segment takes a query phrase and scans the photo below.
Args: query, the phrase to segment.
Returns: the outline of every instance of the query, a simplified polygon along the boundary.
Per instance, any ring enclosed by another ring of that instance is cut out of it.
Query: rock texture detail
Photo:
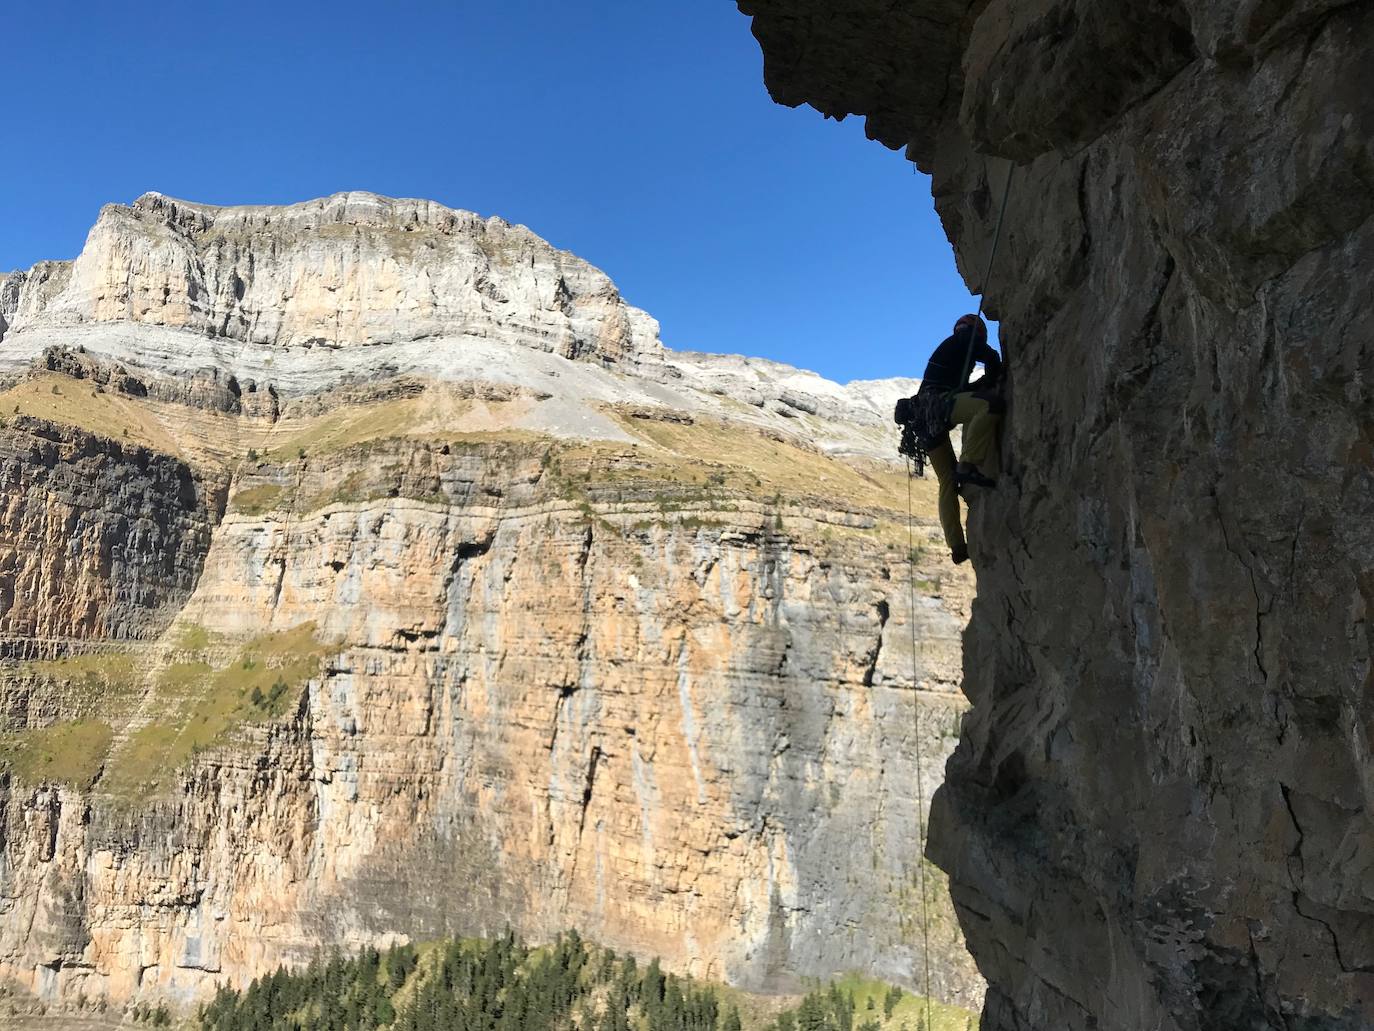
[[[171,457],[20,415],[0,436],[0,647],[8,656],[30,658],[60,654],[77,641],[155,637],[165,629],[196,587],[213,528],[224,511],[225,480],[206,475]]]
[[[917,485],[917,595],[908,594],[905,477],[891,462],[890,404],[911,382],[838,384],[769,362],[665,351],[651,319],[624,304],[604,275],[519,228],[421,202],[351,194],[283,209],[217,209],[154,196],[104,210],[80,258],[9,276],[0,286],[4,490],[0,526],[0,638],[15,660],[0,667],[0,972],[49,1002],[193,1000],[327,947],[516,929],[537,940],[567,928],[698,975],[768,990],[857,969],[912,984],[921,974],[915,757],[936,784],[965,706],[955,687],[971,584],[943,561],[929,483]],[[975,1005],[981,991],[938,878],[932,958],[941,995]]]
[[[110,204],[102,212],[81,256],[67,268],[56,265],[15,284],[15,314],[57,323],[122,322],[186,329],[216,338],[287,348],[364,346],[450,335],[503,335],[522,344],[572,357],[631,358],[659,347],[654,320],[625,304],[607,276],[572,255],[557,251],[525,228],[418,200],[395,200],[364,193],[350,193],[288,207],[214,207],[147,194],[128,207]]]
[[[964,269],[982,274],[996,194],[1014,161],[1013,205],[995,279],[986,285],[1010,362],[1012,402],[1003,488],[979,501],[971,526],[979,590],[966,646],[964,688],[974,706],[937,803],[930,851],[949,873],[969,944],[989,982],[984,1029],[1168,1028],[1361,1028],[1374,1026],[1374,827],[1371,823],[1371,516],[1374,512],[1370,261],[1374,260],[1374,105],[1364,84],[1374,79],[1374,6],[1367,3],[1080,3],[1069,0],[904,5],[744,0],[765,53],[767,81],[779,100],[869,116],[869,132],[933,172],[935,202]]]

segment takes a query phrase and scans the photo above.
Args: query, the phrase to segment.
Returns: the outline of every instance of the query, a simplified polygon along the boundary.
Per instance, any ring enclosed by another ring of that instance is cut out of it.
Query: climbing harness
[[[911,459],[916,477],[922,477],[931,451],[948,437],[949,421],[952,405],[952,395],[941,391],[932,384],[923,383],[916,396],[898,400],[894,419],[903,427],[898,453]]]
[[[958,387],[948,392],[925,391],[924,384],[916,396],[899,402],[894,417],[904,427],[899,452],[908,458],[907,499],[909,617],[913,685],[914,732],[916,741],[916,768],[919,877],[918,886],[921,896],[921,918],[925,1012],[925,1028],[932,1031],[928,896],[925,853],[926,845],[926,828],[924,816],[923,754],[920,692],[916,682],[918,663],[918,648],[915,621],[916,603],[914,513],[911,480],[923,475],[928,456],[927,450],[948,432],[948,408]],[[984,301],[989,286],[1007,209],[1014,166],[1009,164],[1000,207],[985,273],[976,317],[981,320]],[[959,383],[965,385],[972,368],[977,323],[970,328],[964,367]],[[938,414],[941,421],[939,431],[927,437]]]

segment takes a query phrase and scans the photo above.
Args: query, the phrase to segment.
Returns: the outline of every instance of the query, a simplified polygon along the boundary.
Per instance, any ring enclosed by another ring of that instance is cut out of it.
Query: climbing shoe
[[[971,485],[986,488],[995,488],[996,484],[994,480],[985,476],[975,467],[967,463],[959,462],[956,468],[956,480],[959,486]]]
[[[951,557],[953,564],[958,565],[966,562],[969,558],[969,554],[967,545],[960,545],[952,549],[951,553]]]

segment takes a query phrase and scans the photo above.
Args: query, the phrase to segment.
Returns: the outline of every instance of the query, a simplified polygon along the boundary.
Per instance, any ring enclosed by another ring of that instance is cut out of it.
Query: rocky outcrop
[[[1367,3],[1078,3],[1071,0],[906,5],[746,0],[777,97],[870,116],[870,132],[933,171],[936,205],[972,287],[987,287],[1009,361],[1011,402],[1002,488],[977,502],[971,532],[978,584],[963,673],[972,710],[937,804],[930,851],[950,873],[964,929],[989,986],[983,1028],[1350,1028],[1374,1026],[1374,896],[1371,892],[1370,642],[1372,477],[1370,261],[1374,258],[1374,104],[1360,84],[1374,77],[1374,6]],[[976,282],[988,252],[995,195],[1016,163],[1009,227],[992,283]]]
[[[280,401],[270,383],[260,390],[255,380],[240,382],[235,376],[213,366],[173,375],[160,374],[144,370],[133,373],[122,364],[88,354],[82,347],[75,350],[55,346],[47,348],[33,363],[32,371],[57,373],[64,377],[88,381],[100,389],[108,389],[131,398],[151,398],[213,411],[275,420],[280,415]]]
[[[37,370],[58,373],[67,378],[88,381],[102,389],[107,387],[119,393],[132,397],[147,397],[149,392],[146,382],[129,373],[123,366],[110,364],[93,358],[81,351],[74,352],[66,349],[53,347],[47,349],[34,365]]]
[[[339,391],[350,393],[404,377],[462,385],[477,381],[551,401],[532,410],[522,430],[565,437],[624,437],[599,411],[606,404],[624,402],[708,413],[813,436],[827,451],[887,459],[891,396],[916,389],[911,381],[844,387],[811,373],[760,359],[667,351],[659,341],[656,321],[624,302],[606,274],[521,227],[428,202],[349,193],[286,207],[213,207],[152,195],[104,208],[76,262],[45,262],[0,280],[0,375],[19,376],[33,366],[97,369],[137,379],[155,398],[270,420]]]
[[[310,684],[296,716],[282,731],[206,755],[174,798],[118,820],[119,798],[10,794],[14,817],[52,802],[56,857],[40,862],[12,853],[6,896],[29,900],[5,949],[11,972],[57,970],[61,977],[37,991],[123,998],[137,991],[194,997],[225,975],[240,978],[282,960],[305,960],[322,940],[341,944],[515,927],[538,938],[567,926],[710,977],[766,988],[789,987],[798,976],[864,968],[909,978],[916,963],[914,816],[908,603],[890,556],[864,556],[861,544],[824,543],[823,529],[853,521],[842,512],[742,504],[683,506],[665,520],[652,498],[574,501],[542,471],[538,454],[409,452],[370,458],[400,465],[388,483],[353,480],[358,494],[309,512],[283,507],[260,516],[230,513],[211,548],[200,586],[181,618],[230,639],[312,621],[333,647],[326,674]],[[922,682],[939,691],[957,671],[957,617],[934,598],[917,610]],[[960,706],[930,694],[923,750],[931,779],[948,751]],[[299,498],[326,496],[347,470],[337,463],[310,471],[291,488]],[[973,984],[955,959],[940,966],[944,989],[956,997]],[[946,924],[942,954],[958,957]]]
[[[14,324],[26,318],[36,316],[65,287],[70,275],[71,261],[43,261],[28,270],[20,270],[0,275],[0,341]]]
[[[202,474],[172,457],[20,415],[0,430],[0,650],[5,656],[30,658],[60,653],[74,642],[155,637],[166,628],[196,586],[212,531],[224,508],[226,480]]]

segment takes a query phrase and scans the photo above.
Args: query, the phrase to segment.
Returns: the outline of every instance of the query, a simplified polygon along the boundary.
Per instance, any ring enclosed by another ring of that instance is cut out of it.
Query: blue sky
[[[283,203],[354,189],[428,198],[521,223],[608,271],[630,301],[661,319],[665,342],[674,347],[762,355],[816,370],[839,380],[916,374],[959,312],[973,309],[934,214],[928,180],[893,152],[864,139],[860,120],[827,121],[810,109],[791,110],[772,104],[762,83],[762,54],[730,0],[528,0],[370,3],[224,2],[114,4],[54,1],[8,8],[0,64],[6,152],[0,163],[0,270],[75,255],[103,202],[128,202],[147,189],[209,203]]]

